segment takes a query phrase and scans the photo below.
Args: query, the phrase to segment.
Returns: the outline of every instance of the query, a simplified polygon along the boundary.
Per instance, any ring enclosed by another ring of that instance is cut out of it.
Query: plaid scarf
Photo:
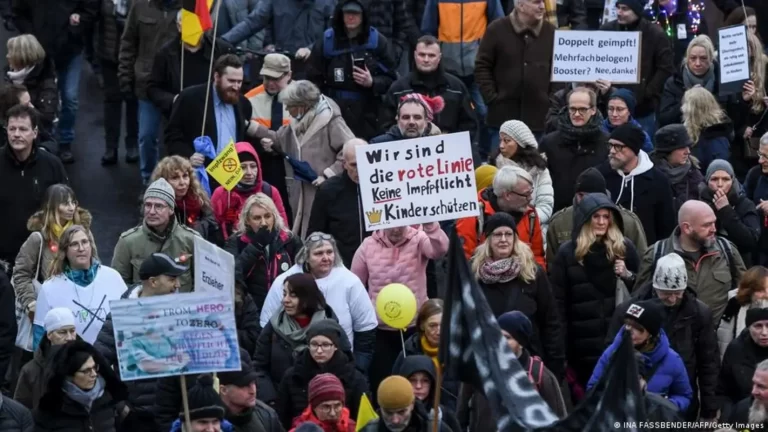
[[[557,0],[545,0],[545,9],[546,7],[545,19],[549,21],[556,29],[559,28],[557,16]]]

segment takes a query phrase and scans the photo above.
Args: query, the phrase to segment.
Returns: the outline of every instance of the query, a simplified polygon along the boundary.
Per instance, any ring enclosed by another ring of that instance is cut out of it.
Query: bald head
[[[690,200],[683,203],[678,213],[678,224],[686,223],[690,223],[698,219],[704,218],[710,215],[714,217],[714,212],[708,204],[698,200]]]
[[[706,202],[695,200],[689,200],[682,205],[678,213],[678,223],[681,235],[681,243],[688,251],[699,250],[713,246],[716,239],[716,216],[712,208]]]
[[[353,138],[344,143],[342,151],[344,167],[350,179],[356,183],[359,183],[359,177],[357,169],[356,152],[357,147],[367,145],[369,144],[365,140],[357,138]]]

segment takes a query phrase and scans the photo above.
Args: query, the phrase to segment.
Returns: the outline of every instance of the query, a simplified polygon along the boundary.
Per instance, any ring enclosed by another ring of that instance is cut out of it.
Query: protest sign
[[[356,151],[362,203],[367,231],[475,216],[479,214],[480,208],[478,202],[469,132],[425,137],[357,147]]]
[[[240,166],[240,162],[235,147],[234,142],[232,139],[228,144],[206,169],[207,172],[222,186],[228,191],[232,190],[242,178],[244,174]]]
[[[121,381],[171,376],[240,370],[240,357],[234,313],[234,303],[228,293],[215,294],[207,292],[164,295],[142,298],[115,300],[110,302]]]
[[[617,31],[568,31],[556,30],[555,36],[551,82],[594,82],[601,79],[609,81],[613,84],[634,84],[640,82],[640,66],[641,32]]]
[[[235,269],[235,261],[233,255],[198,236],[194,237],[194,282],[195,292],[205,292],[217,294],[223,292],[228,294],[234,299]]]
[[[741,93],[744,83],[750,79],[749,56],[747,42],[747,30],[745,25],[737,25],[729,27],[718,29],[719,44],[720,50],[719,54],[720,60],[720,77],[719,94],[724,95],[736,93]]]

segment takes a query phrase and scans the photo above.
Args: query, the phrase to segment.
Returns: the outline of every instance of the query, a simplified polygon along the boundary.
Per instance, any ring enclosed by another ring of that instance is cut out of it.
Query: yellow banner
[[[358,432],[362,429],[372,420],[378,418],[378,416],[373,408],[371,403],[364,392],[360,401],[359,408],[356,421],[356,427],[355,431]]]
[[[234,142],[232,139],[221,153],[220,153],[205,170],[222,186],[228,191],[232,190],[242,178],[244,174],[236,151]]]

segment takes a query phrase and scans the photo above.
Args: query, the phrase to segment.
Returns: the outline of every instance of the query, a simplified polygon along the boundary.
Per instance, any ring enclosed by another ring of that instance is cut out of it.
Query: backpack
[[[729,242],[720,236],[716,236],[717,243],[720,249],[725,252],[725,258],[728,264],[731,276],[731,285],[730,289],[737,289],[739,276],[734,261],[733,253]],[[654,248],[654,254],[653,261],[651,266],[652,272],[654,272],[658,261],[665,253],[665,247],[666,241],[662,240],[655,243]]]
[[[350,48],[344,49],[336,49],[335,44],[335,33],[333,28],[325,29],[323,44],[323,54],[326,59],[346,54],[350,54],[358,52],[369,51],[367,50],[374,51],[377,49],[379,41],[379,33],[374,27],[370,27],[367,41],[365,45],[356,45]]]
[[[530,360],[528,364],[528,375],[529,379],[536,389],[540,391],[543,378],[544,364],[540,357],[531,355]]]

